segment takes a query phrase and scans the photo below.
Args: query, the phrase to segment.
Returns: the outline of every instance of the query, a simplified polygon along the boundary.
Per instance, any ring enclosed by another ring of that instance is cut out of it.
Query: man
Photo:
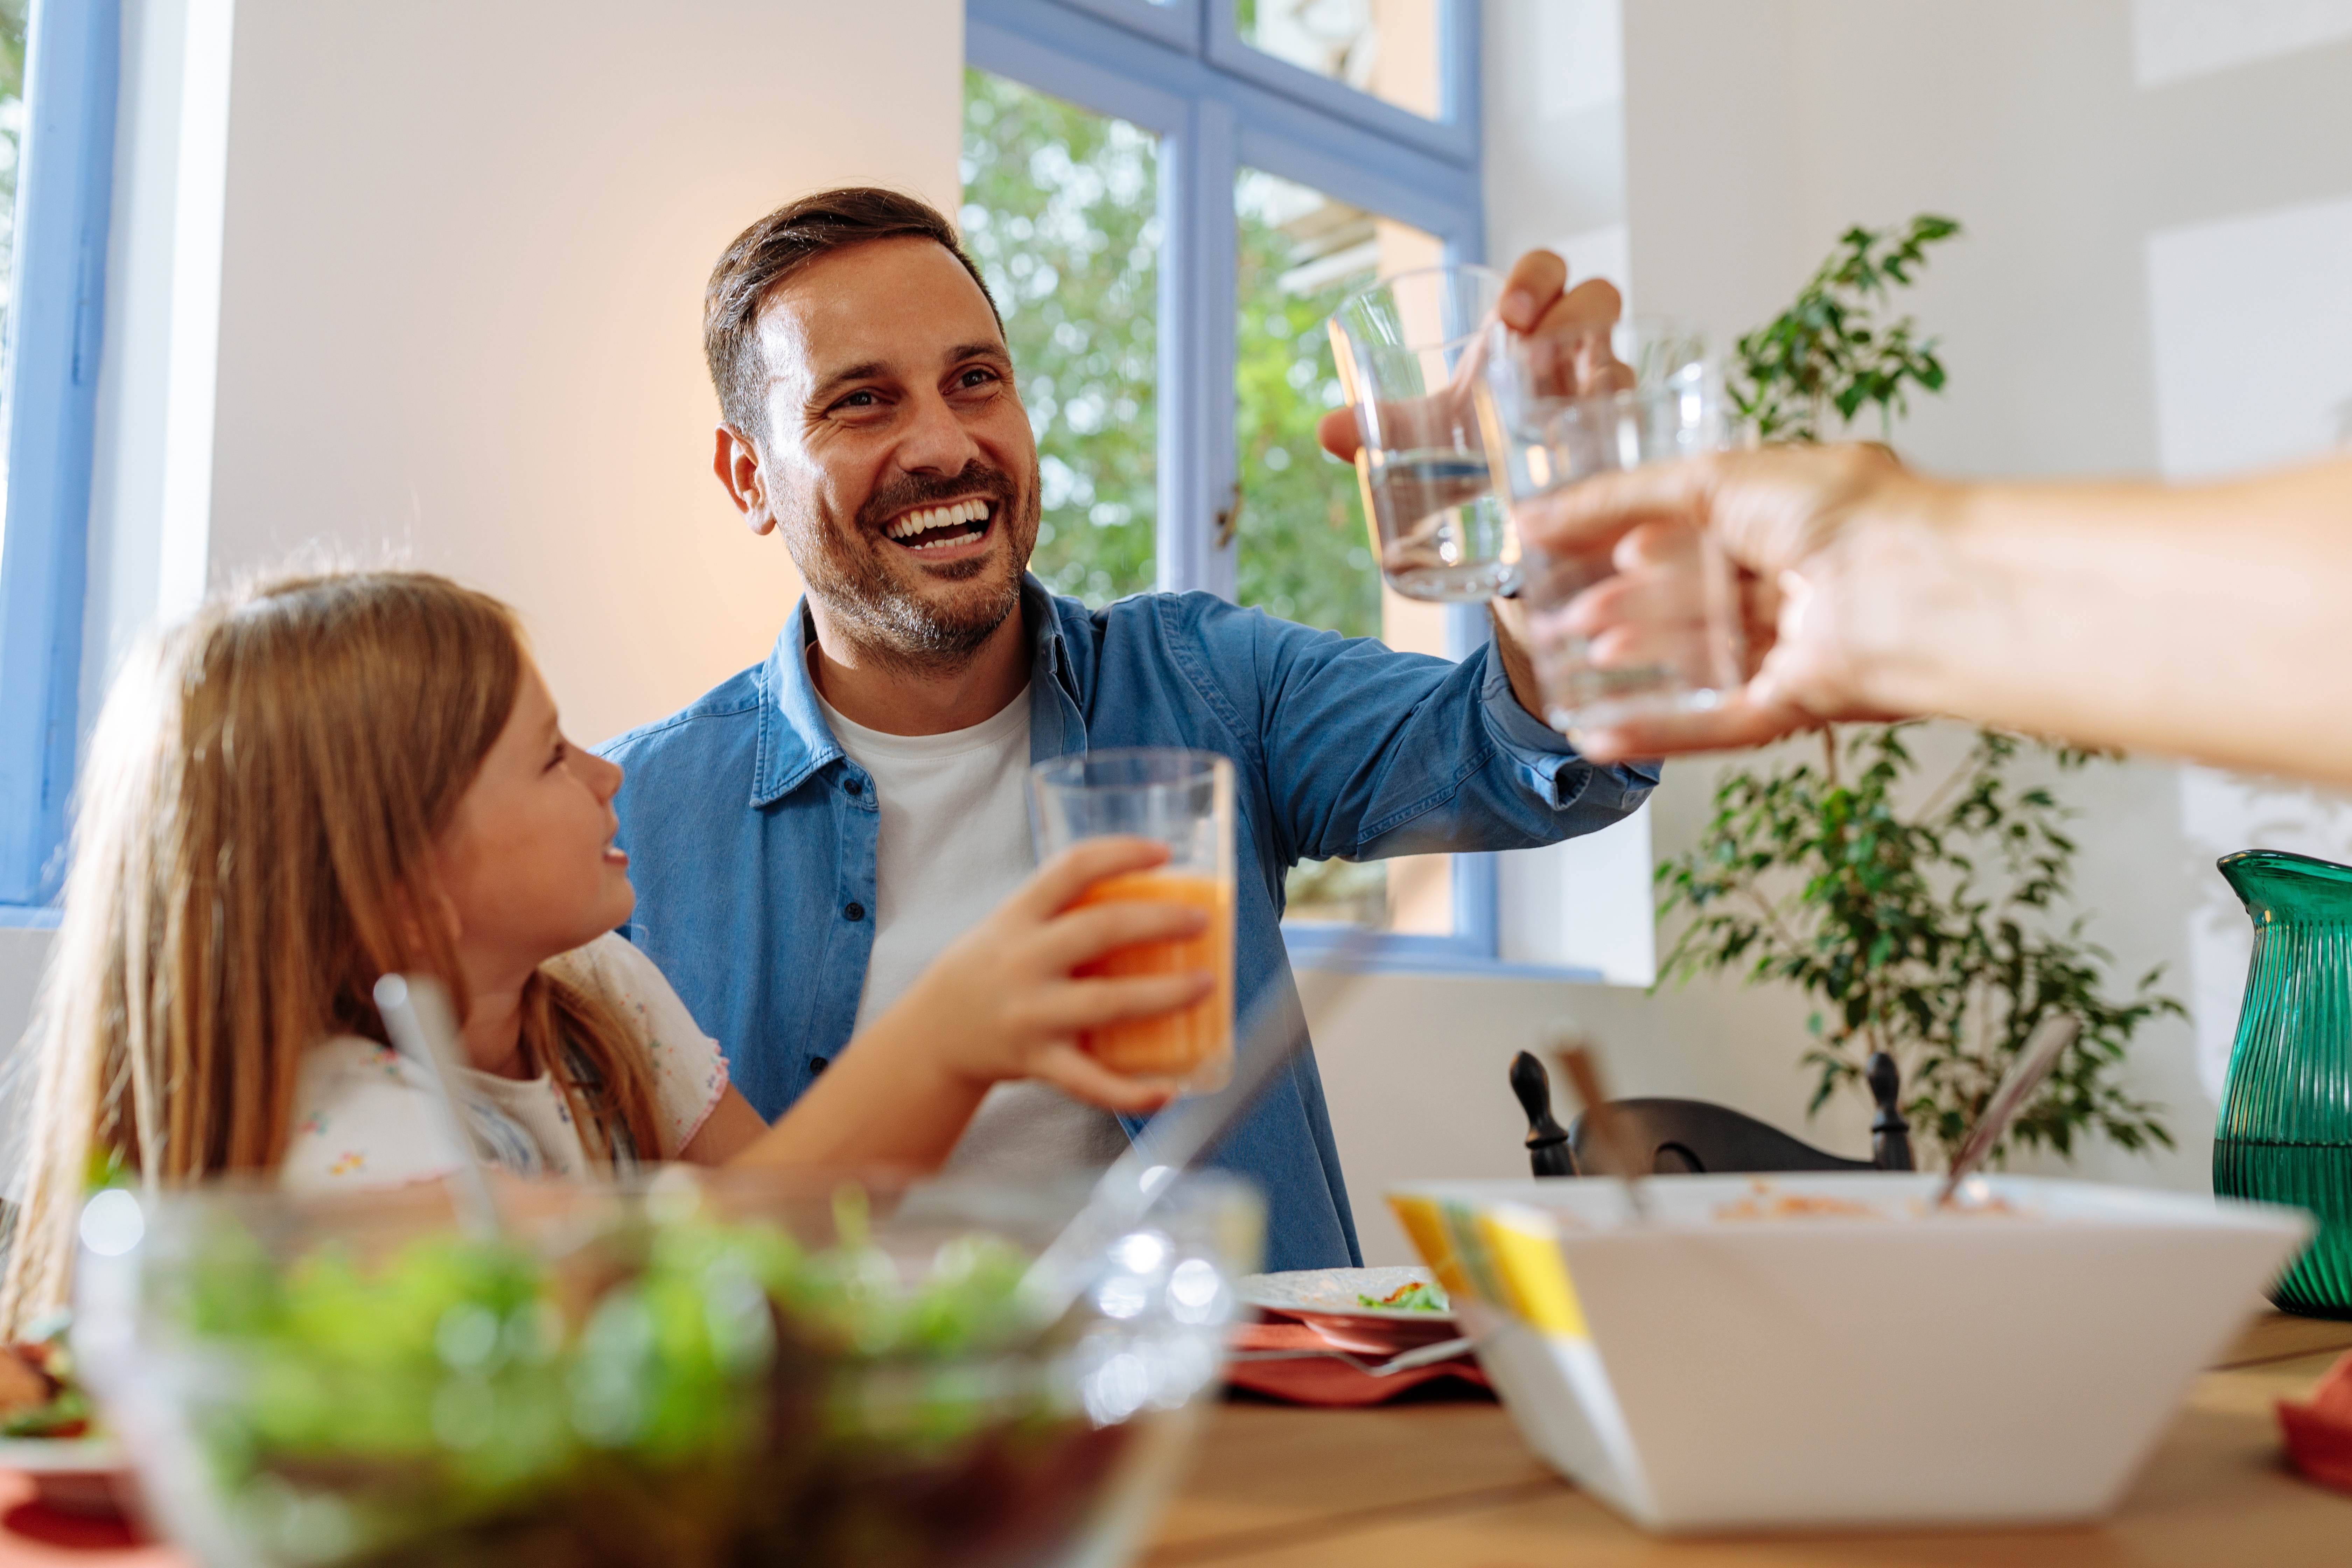
[[[607,744],[628,775],[616,803],[640,894],[629,938],[649,951],[729,1055],[737,1084],[772,1119],[957,934],[974,924],[1029,870],[1033,858],[1022,785],[1031,763],[1093,748],[1173,745],[1221,752],[1237,764],[1236,996],[1244,1014],[1266,990],[1297,1005],[1279,925],[1285,872],[1299,859],[1528,847],[1605,826],[1640,804],[1654,771],[1589,764],[1537,719],[1531,676],[1516,634],[1458,665],[1275,621],[1205,595],[1140,595],[1097,612],[1049,594],[1024,571],[1041,519],[1038,458],[995,308],[947,220],[917,199],[856,188],[793,202],[749,228],[719,260],[706,295],[705,344],[722,413],[714,467],[754,533],[780,532],[808,589],[769,658],[673,716]],[[1267,1268],[1331,1267],[1360,1259],[1316,1064],[1304,1053],[1215,1156],[1261,1184],[1269,1200]],[[1139,1127],[1029,1082],[992,1089],[950,1167],[1034,1178],[1100,1169]],[[1616,310],[1604,284],[1559,299],[1565,268],[1541,254],[1515,272],[1507,310],[1522,328]]]

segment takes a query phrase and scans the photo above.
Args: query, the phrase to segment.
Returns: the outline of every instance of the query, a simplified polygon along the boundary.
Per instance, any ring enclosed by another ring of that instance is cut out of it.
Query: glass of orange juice
[[[1082,1044],[1108,1066],[1122,1073],[1176,1078],[1186,1091],[1207,1092],[1224,1087],[1231,1074],[1234,1009],[1234,774],[1231,761],[1215,753],[1181,749],[1135,748],[1073,754],[1035,765],[1030,774],[1030,803],[1038,855],[1047,858],[1083,838],[1117,834],[1151,838],[1168,845],[1171,858],[1160,868],[1105,879],[1082,894],[1079,904],[1122,899],[1194,904],[1209,914],[1208,928],[1197,937],[1142,943],[1115,951],[1081,969],[1080,973],[1122,977],[1205,971],[1217,976],[1212,994],[1189,1008],[1158,1017],[1126,1021],[1087,1032]]]

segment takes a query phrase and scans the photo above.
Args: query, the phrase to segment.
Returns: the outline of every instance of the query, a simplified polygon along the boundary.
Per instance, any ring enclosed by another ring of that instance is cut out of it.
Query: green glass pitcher
[[[2249,912],[2256,931],[2246,993],[2223,1090],[2214,1150],[2213,1185],[2217,1194],[2289,1205],[2313,1212],[2321,1224],[2315,1243],[2273,1284],[2273,1300],[2284,1310],[2312,1315],[2352,1319],[2352,867],[2291,853],[2254,850],[2224,857],[2217,865]]]

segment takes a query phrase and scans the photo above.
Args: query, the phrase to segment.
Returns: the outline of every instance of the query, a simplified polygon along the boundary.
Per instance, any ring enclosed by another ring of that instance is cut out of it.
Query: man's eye
[[[994,371],[982,367],[975,367],[963,373],[960,379],[960,385],[968,389],[992,384],[1000,379]]]
[[[871,390],[861,390],[851,394],[837,402],[834,406],[835,410],[868,408],[878,405],[878,398]]]

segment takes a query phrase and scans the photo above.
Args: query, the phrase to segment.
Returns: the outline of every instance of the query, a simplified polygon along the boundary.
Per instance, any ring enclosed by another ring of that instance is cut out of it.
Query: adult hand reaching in
[[[1868,613],[1868,590],[1856,583],[1857,517],[1932,509],[1934,487],[1902,468],[1883,447],[1856,445],[1725,453],[1599,476],[1520,503],[1517,524],[1531,547],[1565,553],[1636,552],[1654,524],[1692,522],[1711,530],[1738,572],[1750,679],[1742,692],[1724,708],[1704,712],[1640,719],[1578,735],[1580,750],[1600,761],[1760,744],[1825,721],[1899,717],[1868,689],[1853,641],[1855,616]],[[1612,605],[1597,594],[1585,635],[1606,636]]]
[[[1676,519],[1707,528],[1741,571],[1754,672],[1747,689],[1725,709],[1580,736],[1580,749],[1599,760],[1756,744],[1822,721],[1942,714],[2097,746],[2144,749],[2231,767],[2352,784],[2352,725],[2347,725],[2343,626],[2352,590],[2352,458],[2193,488],[2139,481],[2005,484],[1934,480],[1904,468],[1881,448],[1848,446],[1726,453],[1582,480],[1520,509],[1522,537],[1538,549],[1586,552],[1637,548],[1643,525]]]

